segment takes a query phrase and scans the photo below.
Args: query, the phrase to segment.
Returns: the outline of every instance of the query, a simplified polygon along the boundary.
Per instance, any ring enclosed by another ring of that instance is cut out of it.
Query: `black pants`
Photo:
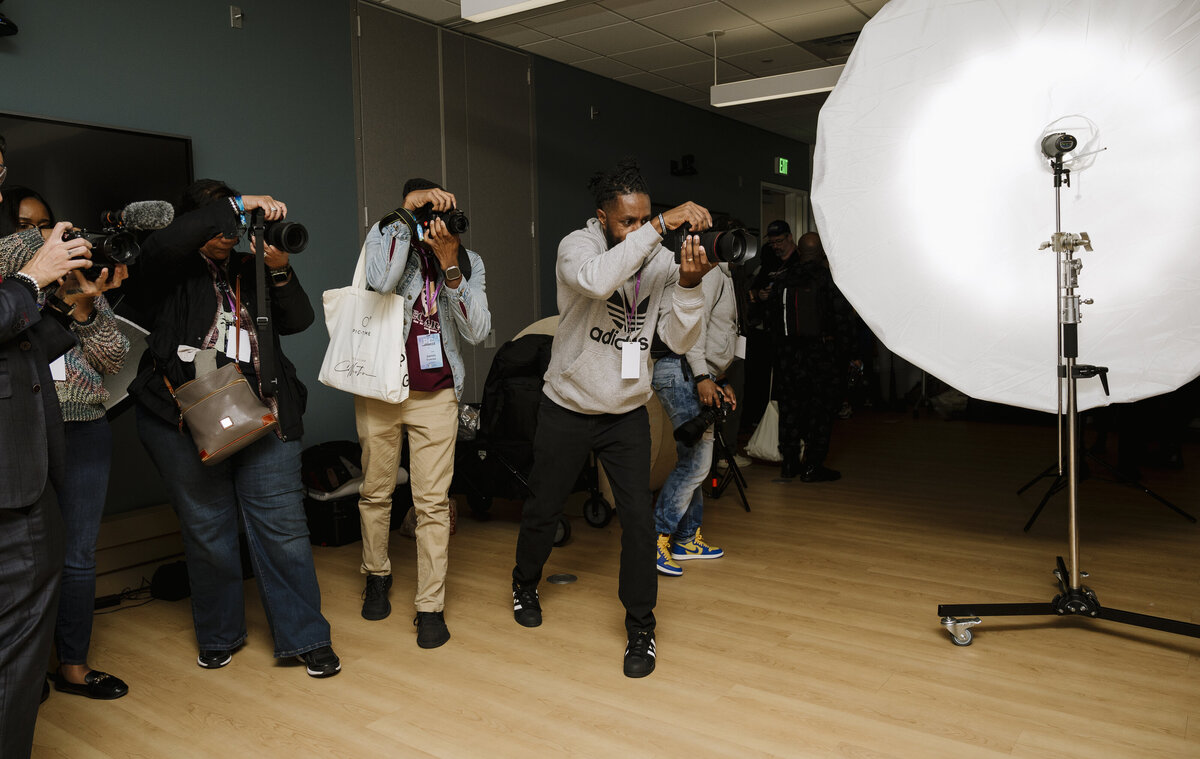
[[[649,484],[650,460],[650,433],[647,413],[644,407],[622,414],[582,414],[565,409],[543,396],[540,401],[530,484],[533,494],[524,504],[513,575],[514,584],[533,587],[541,579],[543,567],[552,550],[557,523],[563,511],[564,502],[576,482],[589,453],[594,452],[610,480],[622,529],[618,594],[626,610],[625,622],[628,633],[655,628],[654,608],[657,596],[656,544]]]
[[[802,439],[804,443],[804,463],[806,467],[822,465],[829,451],[831,433],[836,411],[844,397],[846,370],[844,361],[839,361],[832,346],[818,338],[776,340],[775,351],[776,359],[775,392],[779,405],[779,448],[784,457],[799,454]]]
[[[0,755],[6,759],[19,759],[31,755],[35,723],[54,631],[60,577],[63,566],[63,528],[58,506],[51,488],[47,488],[41,499],[32,506],[20,509],[0,509]]]

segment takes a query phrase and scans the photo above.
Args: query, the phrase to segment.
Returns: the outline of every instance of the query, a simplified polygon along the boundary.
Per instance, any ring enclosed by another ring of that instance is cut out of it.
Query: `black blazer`
[[[10,278],[0,281],[0,508],[11,509],[31,506],[40,498],[48,482],[61,481],[65,465],[65,440],[58,398],[48,364],[75,345],[75,337],[61,321],[39,311],[29,289],[19,281]]]

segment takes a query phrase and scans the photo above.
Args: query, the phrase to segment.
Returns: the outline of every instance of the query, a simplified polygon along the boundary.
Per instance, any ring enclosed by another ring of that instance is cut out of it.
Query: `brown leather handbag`
[[[204,464],[216,464],[274,431],[278,424],[277,418],[253,391],[236,362],[231,362],[207,374],[198,377],[176,388],[172,388],[169,381],[164,380],[180,407],[182,421],[186,423]],[[235,319],[235,356],[240,353],[240,276],[238,280]]]

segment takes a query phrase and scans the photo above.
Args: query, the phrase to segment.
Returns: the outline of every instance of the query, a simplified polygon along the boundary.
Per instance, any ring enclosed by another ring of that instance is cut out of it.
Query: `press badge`
[[[53,380],[58,381],[64,381],[67,379],[66,374],[65,356],[60,356],[51,362],[49,366]]]
[[[425,370],[439,369],[443,367],[440,334],[425,334],[417,336],[417,340],[420,369]]]
[[[641,349],[640,343],[636,341],[630,340],[623,343],[621,347],[622,355],[622,379],[638,379],[640,376],[640,369],[642,364]]]
[[[251,354],[250,337],[248,331],[244,329],[237,329],[234,325],[230,325],[226,334],[225,346],[224,351],[226,356],[239,362],[246,363],[250,362],[251,358]],[[236,349],[238,356],[233,355]]]
[[[735,343],[735,349],[734,354],[736,358],[745,359],[746,354],[747,341],[745,335],[737,335]]]

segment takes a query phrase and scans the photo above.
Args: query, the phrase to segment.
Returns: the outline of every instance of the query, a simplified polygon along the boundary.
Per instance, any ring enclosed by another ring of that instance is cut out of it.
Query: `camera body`
[[[712,425],[722,423],[733,409],[730,401],[722,395],[720,402],[717,406],[704,406],[696,416],[686,421],[674,430],[674,438],[688,447],[694,446],[700,439],[707,428]]]
[[[84,239],[92,245],[92,263],[90,267],[80,270],[83,276],[90,280],[98,279],[102,269],[107,268],[111,270],[117,265],[129,265],[135,262],[140,255],[140,246],[133,232],[113,227],[109,227],[98,231],[91,231],[84,229],[69,230],[63,234],[63,240]]]
[[[736,228],[731,230],[717,231],[710,230],[699,234],[700,241],[710,261],[738,264],[754,257],[757,252],[757,240],[744,229]],[[674,230],[667,230],[663,235],[662,246],[674,252],[676,265],[681,263],[681,251],[683,243],[691,230],[690,222],[686,222]]]
[[[452,234],[461,235],[469,229],[469,220],[466,214],[457,208],[453,208],[448,211],[439,211],[433,210],[432,203],[428,203],[415,210],[413,214],[414,219],[428,230],[428,226],[435,219],[441,219]]]

